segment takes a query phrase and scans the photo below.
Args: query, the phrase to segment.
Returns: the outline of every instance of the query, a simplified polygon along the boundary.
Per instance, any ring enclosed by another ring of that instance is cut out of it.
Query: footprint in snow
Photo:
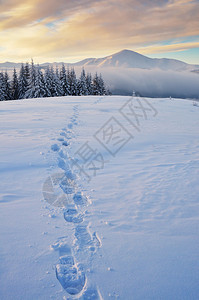
[[[65,141],[64,140],[64,138],[58,138],[57,140],[61,142]]]
[[[56,152],[59,151],[60,148],[59,147],[57,144],[53,144],[51,147],[51,150]]]
[[[66,147],[70,145],[69,144],[67,141],[63,141],[62,144],[62,145]]]
[[[65,132],[61,132],[60,135],[61,136],[65,137],[66,138],[67,138],[67,134]]]
[[[83,217],[80,213],[79,215],[78,212],[75,208],[68,208],[64,213],[64,219],[68,222],[76,223],[80,223],[83,222]]]
[[[74,202],[77,206],[81,206],[86,204],[87,202],[87,198],[81,193],[83,192],[78,192],[74,194],[73,198]]]
[[[72,295],[76,295],[76,296],[83,292],[84,289],[86,285],[86,278],[85,273],[81,264],[77,264],[75,261],[70,248],[65,242],[59,242],[51,247],[55,250],[59,250],[60,257],[59,258],[59,264],[56,265],[56,276],[62,286],[66,291],[68,294]]]
[[[63,153],[64,152],[60,152],[59,154],[60,158],[59,156],[57,160],[58,160],[58,167],[63,170],[66,171],[70,170],[69,169],[69,165],[65,160],[65,156],[64,154],[62,158],[61,156]]]
[[[69,129],[72,129],[73,128],[73,124],[71,123],[69,123],[68,126]]]
[[[65,194],[71,194],[75,193],[75,184],[74,180],[69,178],[70,177],[65,176],[60,183],[60,187]]]
[[[73,133],[69,132],[62,132],[61,131],[60,136],[63,136],[60,138],[57,139],[60,141],[64,141],[64,140],[62,137],[64,137],[64,138],[69,139],[71,139],[71,136],[68,135]]]

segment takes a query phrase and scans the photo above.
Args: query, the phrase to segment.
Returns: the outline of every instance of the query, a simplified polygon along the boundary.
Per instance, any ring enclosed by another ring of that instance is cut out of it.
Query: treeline
[[[86,73],[84,69],[82,69],[81,74],[79,78],[77,78],[74,68],[69,69],[69,68],[66,69],[64,63],[59,70],[56,66],[56,70],[52,67],[47,67],[43,73],[39,65],[35,65],[33,61],[30,63],[22,64],[18,75],[15,68],[13,71],[13,74],[11,80],[7,72],[0,72],[0,101],[9,100],[15,100],[20,99],[33,98],[54,97],[72,95],[70,96],[87,95],[107,95],[111,93],[106,89],[104,81],[101,75],[96,74],[92,77],[91,73]]]

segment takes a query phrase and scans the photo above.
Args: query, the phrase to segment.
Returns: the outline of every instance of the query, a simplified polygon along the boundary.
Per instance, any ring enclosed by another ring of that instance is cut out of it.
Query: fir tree
[[[5,86],[4,81],[5,83],[4,79],[4,75],[1,71],[0,76],[0,101],[5,101],[6,99]]]
[[[45,72],[45,83],[46,97],[53,97],[53,77],[52,68],[50,69],[48,65]]]
[[[35,86],[34,91],[33,98],[42,98],[46,96],[46,94],[44,78],[43,74],[39,68],[39,65],[36,70]]]
[[[88,91],[86,78],[86,74],[84,68],[83,68],[79,79],[78,82],[78,94],[81,95],[88,95]]]
[[[12,98],[11,93],[11,86],[8,73],[7,74],[7,70],[4,75],[4,87],[5,93],[4,91],[5,95],[5,100],[10,100]]]
[[[105,86],[104,81],[101,74],[100,75],[98,78],[98,82],[99,90],[100,95],[106,95],[106,90]]]
[[[25,94],[25,98],[34,98],[36,83],[36,70],[33,60],[32,60],[30,69],[29,69],[30,71],[28,72],[26,72],[26,67],[25,70],[25,75],[28,82],[28,88]],[[29,76],[29,72],[30,72],[30,77],[29,80],[27,76]],[[27,64],[26,65],[27,67]]]
[[[63,63],[60,71],[60,78],[61,86],[62,94],[63,96],[70,95],[69,84],[68,79],[69,81],[69,77],[68,74],[69,70],[67,70],[67,73],[64,65]]]
[[[86,82],[88,93],[88,95],[93,95],[93,90],[92,77],[91,73],[88,73],[86,76]]]
[[[93,95],[100,95],[100,91],[99,78],[97,73],[95,73],[95,75],[93,79]]]
[[[20,69],[19,78],[19,99],[21,99],[25,98],[25,94],[27,91],[28,87],[28,83],[25,71],[24,64],[22,64]]]
[[[69,85],[70,95],[74,96],[78,95],[77,82],[77,80],[74,68],[73,67],[69,73],[68,78]]]
[[[12,92],[11,91],[12,95],[12,99],[14,100],[19,99],[19,84],[16,70],[14,67],[13,75],[13,79],[11,84],[11,88]]]
[[[57,67],[56,66],[56,70],[54,74],[54,95],[55,97],[62,96],[64,94],[63,91],[62,85],[59,75],[59,71]]]
[[[30,73],[30,66],[28,62],[27,62],[24,67],[24,75],[26,79],[27,83],[27,87],[30,81],[31,74]],[[33,65],[33,60],[32,63]]]

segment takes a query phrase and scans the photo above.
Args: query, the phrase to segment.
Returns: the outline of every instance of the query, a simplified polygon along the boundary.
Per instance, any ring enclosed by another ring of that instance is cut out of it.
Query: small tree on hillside
[[[5,101],[6,99],[5,86],[4,81],[5,83],[4,79],[4,75],[1,71],[0,76],[0,101]]]
[[[26,75],[25,70],[24,64],[22,64],[20,70],[18,83],[19,87],[19,99],[21,99],[25,98],[25,94],[28,88],[28,83]]]
[[[81,95],[88,95],[88,91],[86,78],[86,74],[84,68],[83,68],[79,79],[78,82],[78,94]]]
[[[19,99],[19,84],[16,70],[14,67],[13,76],[13,77],[11,85],[11,89],[12,99],[14,100]]]

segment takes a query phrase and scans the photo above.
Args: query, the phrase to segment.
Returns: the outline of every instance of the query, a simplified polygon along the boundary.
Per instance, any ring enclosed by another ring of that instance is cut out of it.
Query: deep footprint
[[[70,145],[69,144],[67,141],[63,141],[62,144],[62,145],[66,147]]]
[[[86,277],[80,265],[74,264],[74,261],[72,256],[63,256],[65,257],[60,257],[60,263],[56,265],[56,276],[62,286],[66,291],[68,294],[72,295],[76,295],[83,291],[86,281]]]
[[[87,198],[84,196],[83,195],[81,192],[76,192],[78,193],[74,194],[73,198],[74,202],[76,205],[81,205],[79,206],[84,205],[87,203]]]
[[[64,213],[64,218],[67,222],[80,223],[83,221],[83,217],[80,213],[79,215],[78,212],[75,208],[68,208]]]
[[[82,267],[80,264],[76,264],[72,255],[70,247],[64,242],[59,242],[53,246],[52,245],[52,249],[59,250],[59,254],[61,255],[59,259],[59,264],[56,265],[56,276],[62,286],[66,291],[68,294],[73,295],[77,295],[82,292],[86,284],[86,277]]]
[[[51,150],[55,152],[59,151],[60,148],[59,147],[57,144],[53,144],[51,147]]]
[[[71,179],[65,176],[61,182],[60,181],[60,186],[64,193],[67,194],[73,194],[75,191],[75,185],[74,180]]]

